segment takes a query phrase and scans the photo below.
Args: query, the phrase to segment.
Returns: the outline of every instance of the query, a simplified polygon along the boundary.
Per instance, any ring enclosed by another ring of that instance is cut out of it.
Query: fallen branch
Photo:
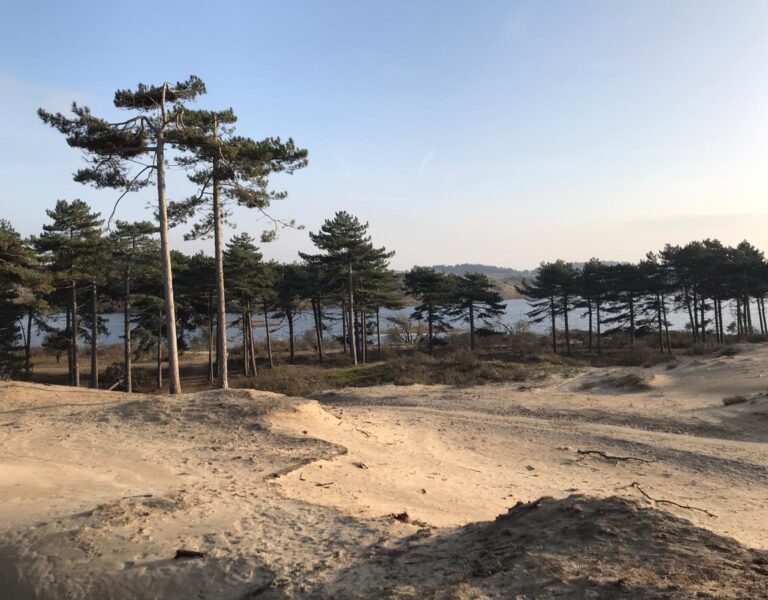
[[[107,391],[114,391],[115,387],[116,388],[123,383],[124,379],[122,378],[120,379],[110,387],[109,387]]]
[[[363,434],[368,438],[372,437],[370,436],[372,435],[368,432],[362,429],[358,429],[356,430]]]
[[[319,482],[314,484],[318,487],[328,487],[334,484],[334,482],[320,483]]]
[[[634,482],[623,488],[618,489],[623,489],[631,487],[636,489],[647,499],[657,504],[667,504],[690,510],[702,512],[713,518],[717,518],[718,516],[705,509],[693,506],[681,504],[674,501],[663,499],[657,499],[652,497],[643,490],[638,482]]]
[[[620,456],[610,455],[604,452],[597,450],[585,450],[577,449],[577,453],[583,455],[597,455],[602,457],[608,460],[631,461],[635,461],[648,464],[652,462],[652,461],[636,457],[628,456]]]

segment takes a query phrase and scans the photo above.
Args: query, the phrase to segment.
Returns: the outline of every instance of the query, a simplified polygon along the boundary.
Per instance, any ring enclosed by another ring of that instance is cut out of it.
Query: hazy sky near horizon
[[[745,238],[768,251],[768,3],[760,0],[609,2],[297,1],[139,2],[26,2],[8,0],[0,27],[0,166],[2,215],[25,235],[38,232],[56,198],[82,198],[107,216],[118,193],[74,184],[70,176],[81,164],[80,155],[35,116],[38,106],[65,111],[73,100],[91,106],[95,114],[117,115],[111,103],[115,89],[183,79],[193,72],[205,81],[210,92],[197,103],[204,108],[234,107],[241,135],[291,137],[310,152],[310,166],[292,176],[275,176],[272,187],[289,191],[289,198],[273,207],[276,218],[294,218],[312,232],[336,210],[346,210],[369,222],[374,242],[395,250],[394,268],[423,264],[475,262],[526,268],[554,258],[635,260],[663,245],[714,236],[730,244]],[[306,231],[284,231],[278,241],[262,247],[266,257],[289,261],[311,246]],[[122,200],[116,218],[131,220],[151,218],[151,189]],[[254,211],[236,210],[237,231],[258,235],[264,225]],[[172,246],[187,252],[210,248],[211,241],[184,242],[181,228],[172,232]],[[193,190],[180,173],[169,180],[169,197],[182,198]]]

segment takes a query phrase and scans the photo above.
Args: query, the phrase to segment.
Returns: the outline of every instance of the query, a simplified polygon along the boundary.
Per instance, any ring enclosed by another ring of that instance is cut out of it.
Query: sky
[[[312,247],[308,234],[341,209],[369,222],[374,243],[397,251],[391,265],[398,269],[431,264],[482,263],[526,269],[556,258],[578,261],[595,256],[610,260],[636,260],[664,245],[711,237],[733,244],[745,239],[768,251],[768,3],[762,0],[588,1],[324,1],[110,2],[5,0],[0,31],[0,217],[9,219],[23,235],[39,233],[55,200],[80,198],[108,216],[119,193],[76,184],[71,176],[83,161],[58,132],[44,126],[35,115],[37,107],[65,111],[74,100],[109,118],[119,114],[111,103],[115,89],[200,76],[209,89],[196,106],[235,109],[241,136],[290,138],[309,151],[309,166],[291,175],[274,176],[272,186],[289,194],[270,210],[277,219],[296,219],[306,230],[284,230],[277,241],[262,246],[264,256],[290,262]],[[124,198],[115,215],[125,221],[151,218],[155,197],[150,189]],[[254,211],[236,209],[227,237],[245,231],[257,238],[265,224]],[[171,231],[173,249],[211,252],[212,241],[184,242],[182,227]],[[195,191],[181,172],[169,175],[168,196],[180,199]]]

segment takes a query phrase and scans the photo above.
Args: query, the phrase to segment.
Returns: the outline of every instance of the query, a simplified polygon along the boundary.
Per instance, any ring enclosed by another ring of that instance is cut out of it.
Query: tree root
[[[718,518],[717,515],[705,509],[693,506],[681,504],[670,500],[653,498],[643,490],[638,482],[633,482],[633,483],[618,489],[635,488],[647,499],[657,504],[667,504],[679,507],[680,508],[702,512],[713,518]]]
[[[651,463],[653,461],[631,456],[618,456],[610,455],[598,450],[585,450],[577,449],[577,453],[583,455],[597,455],[602,457],[608,460],[629,461],[635,461],[647,464]]]

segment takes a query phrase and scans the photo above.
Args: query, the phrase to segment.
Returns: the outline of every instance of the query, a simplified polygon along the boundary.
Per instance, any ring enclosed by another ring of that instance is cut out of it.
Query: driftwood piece
[[[598,450],[585,450],[577,449],[577,454],[586,455],[597,455],[608,460],[627,461],[635,461],[647,464],[651,463],[652,461],[636,457],[628,456],[620,456],[610,455],[602,451]]]
[[[191,558],[204,558],[207,554],[204,552],[196,551],[182,548],[177,550],[174,559]]]

